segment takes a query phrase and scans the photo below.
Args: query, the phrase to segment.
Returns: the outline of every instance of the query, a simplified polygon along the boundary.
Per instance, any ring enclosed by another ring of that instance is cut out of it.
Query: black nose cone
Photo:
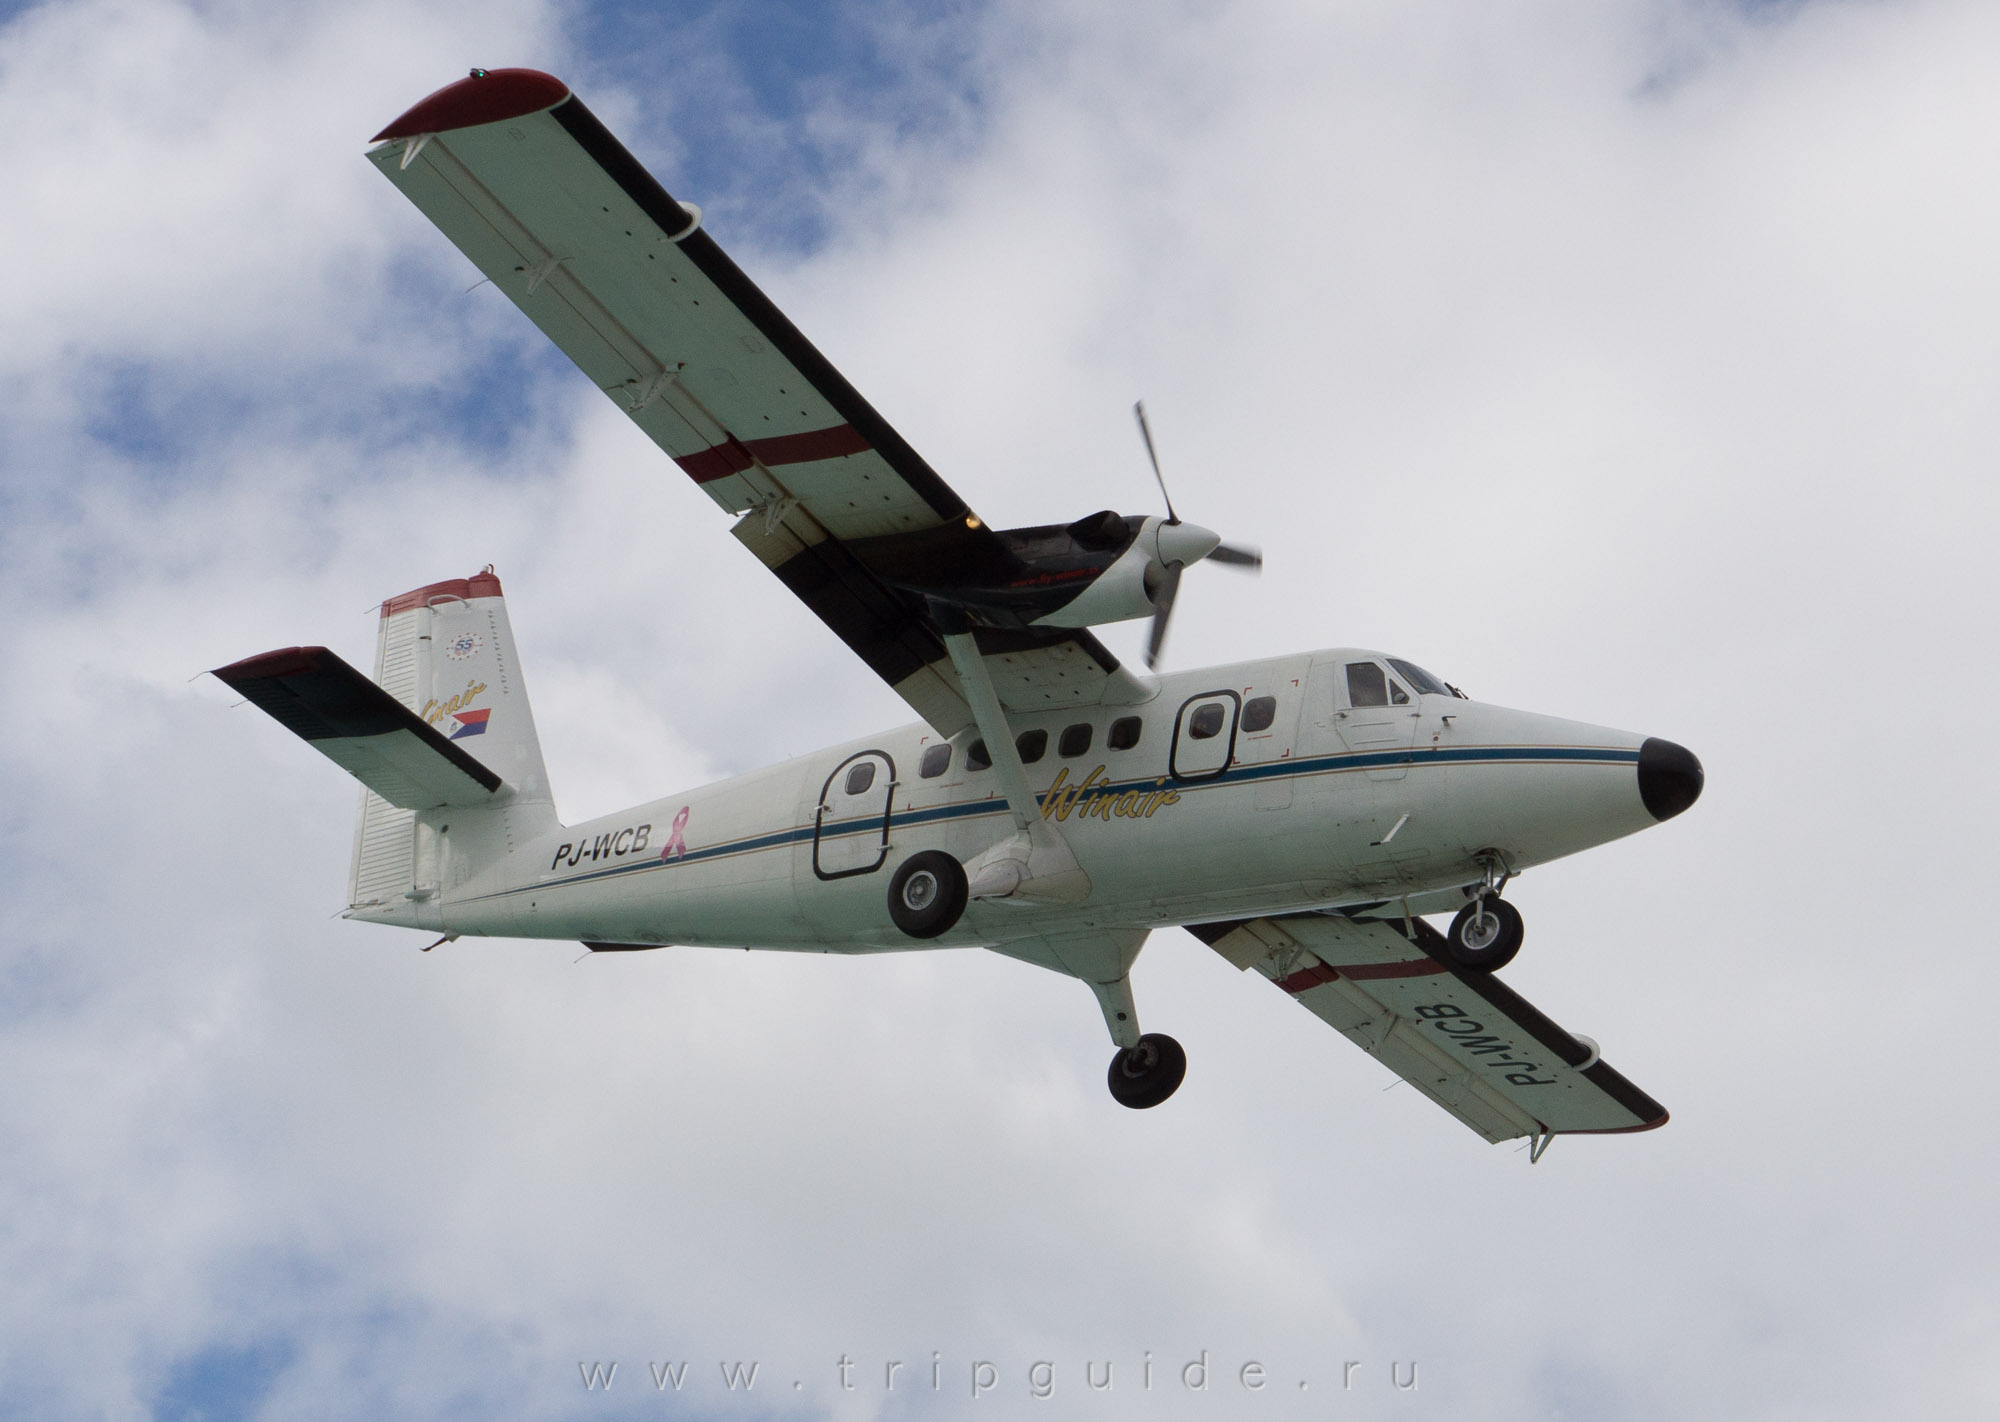
[[[1682,813],[1698,799],[1704,784],[1704,772],[1698,759],[1684,747],[1664,739],[1649,738],[1642,744],[1637,765],[1638,784],[1642,802],[1656,820],[1664,821]]]

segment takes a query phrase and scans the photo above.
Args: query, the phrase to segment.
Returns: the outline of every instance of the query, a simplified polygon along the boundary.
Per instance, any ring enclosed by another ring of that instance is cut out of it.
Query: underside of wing
[[[1665,1124],[1665,1109],[1598,1058],[1594,1048],[1561,1028],[1490,974],[1458,970],[1445,961],[1443,936],[1421,920],[1361,920],[1332,913],[1307,913],[1190,926],[1191,931],[1239,969],[1254,969],[1490,1142],[1558,1134],[1641,1131]]]
[[[504,784],[499,776],[432,727],[380,686],[324,647],[298,647],[266,653],[216,670],[214,674],[393,806],[410,809],[491,804]]]
[[[927,599],[904,575],[907,569],[1007,569],[1019,560],[701,229],[698,211],[673,199],[560,81],[529,69],[479,72],[434,94],[383,130],[369,156],[379,169],[723,510],[737,516],[735,535],[928,721],[947,736],[972,723]],[[1087,630],[992,626],[978,634],[1004,704],[1014,710],[1142,699],[1142,686]]]

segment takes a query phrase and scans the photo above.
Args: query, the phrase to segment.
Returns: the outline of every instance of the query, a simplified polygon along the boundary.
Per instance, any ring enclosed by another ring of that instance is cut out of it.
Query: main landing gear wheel
[[[1462,968],[1490,972],[1506,965],[1518,952],[1524,937],[1524,925],[1520,913],[1504,900],[1483,896],[1468,904],[1455,916],[1446,935],[1448,954],[1454,964]]]
[[[1121,1049],[1114,1057],[1108,1070],[1108,1086],[1114,1099],[1128,1108],[1145,1109],[1157,1106],[1172,1096],[1184,1079],[1187,1064],[1184,1050],[1175,1039],[1164,1034],[1150,1033],[1141,1036],[1135,1047]]]
[[[949,931],[959,919],[968,902],[968,882],[963,867],[954,857],[941,851],[931,850],[915,854],[901,864],[891,879],[888,892],[889,914],[897,928],[912,938],[931,939]]]

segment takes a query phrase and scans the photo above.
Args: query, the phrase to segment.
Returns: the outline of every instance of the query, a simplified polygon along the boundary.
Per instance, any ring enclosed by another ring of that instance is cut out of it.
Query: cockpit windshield
[[[1463,694],[1413,663],[1402,659],[1388,658],[1389,665],[1420,693],[1450,696],[1464,699]]]

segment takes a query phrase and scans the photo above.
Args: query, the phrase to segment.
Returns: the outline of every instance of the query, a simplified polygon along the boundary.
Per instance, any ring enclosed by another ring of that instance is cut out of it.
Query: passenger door
[[[836,767],[823,786],[816,814],[813,845],[813,869],[819,879],[828,880],[873,872],[881,867],[889,852],[889,811],[895,785],[894,764],[884,752],[866,751],[851,757]]]
[[[1195,696],[1183,704],[1177,716],[1170,756],[1170,772],[1181,783],[1217,778],[1231,765],[1241,700],[1235,691],[1221,690]]]

